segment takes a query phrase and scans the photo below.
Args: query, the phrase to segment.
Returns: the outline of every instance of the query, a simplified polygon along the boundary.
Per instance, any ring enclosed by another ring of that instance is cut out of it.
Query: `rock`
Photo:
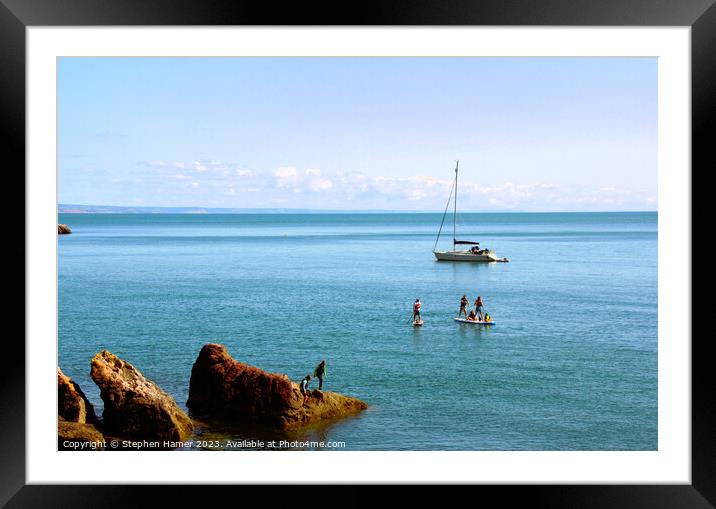
[[[104,436],[96,427],[91,424],[66,421],[61,416],[58,420],[58,450],[102,450],[104,443]]]
[[[100,424],[97,418],[93,407],[77,383],[67,376],[58,367],[57,371],[58,385],[58,450],[98,450],[103,448],[104,437],[98,428]]]
[[[58,234],[71,234],[72,232],[70,228],[65,224],[58,224]]]
[[[93,407],[80,388],[80,386],[58,368],[57,370],[58,384],[58,416],[66,421],[80,423],[99,424]]]
[[[319,420],[340,417],[357,413],[367,408],[367,404],[357,399],[334,393],[315,390],[304,407],[298,384],[290,381],[287,375],[266,372],[258,368],[234,360],[223,345],[207,344],[202,349],[192,368],[187,406],[193,414],[214,417],[219,417],[246,423],[259,423],[286,429],[296,428]]]
[[[103,429],[106,434],[122,438],[142,440],[159,440],[182,441],[187,439],[193,431],[193,425],[190,419],[176,404],[174,400],[153,382],[147,379],[132,365],[107,351],[95,355],[91,362],[91,377],[100,389],[104,404],[103,419]]]

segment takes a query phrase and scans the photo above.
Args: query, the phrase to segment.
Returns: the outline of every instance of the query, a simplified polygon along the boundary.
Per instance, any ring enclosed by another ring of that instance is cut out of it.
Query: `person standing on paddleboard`
[[[318,390],[322,390],[322,386],[324,378],[327,378],[326,373],[327,373],[326,368],[326,363],[323,359],[319,364],[314,370],[314,377],[318,378],[319,384]]]
[[[483,319],[483,315],[484,307],[483,302],[481,296],[478,296],[474,304],[475,305],[475,309],[477,313],[480,320],[481,322]]]
[[[464,294],[461,299],[460,304],[460,308],[459,312],[458,317],[464,314],[467,319],[468,314],[466,310],[467,306],[468,306],[469,302],[465,294]]]
[[[419,297],[415,302],[413,306],[413,320],[414,322],[421,321],[421,313],[420,315],[421,303]]]

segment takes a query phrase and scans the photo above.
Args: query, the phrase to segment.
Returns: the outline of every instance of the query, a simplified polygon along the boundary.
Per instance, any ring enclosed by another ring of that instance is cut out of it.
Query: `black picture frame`
[[[25,155],[25,28],[35,26],[192,25],[454,25],[647,26],[691,26],[692,58],[692,260],[681,260],[698,268],[698,279],[692,282],[693,319],[703,320],[709,299],[695,299],[699,289],[711,287],[714,279],[706,226],[712,206],[706,198],[708,173],[716,164],[707,128],[716,123],[716,0],[513,0],[509,1],[439,0],[365,1],[353,4],[315,2],[280,5],[239,0],[156,0],[152,2],[132,0],[0,0],[0,128],[5,147],[7,189],[12,198],[3,200],[4,220],[13,224],[0,252],[5,268],[6,295],[11,295],[4,307],[5,325],[20,323],[18,334],[5,334],[0,432],[0,504],[9,507],[141,507],[154,504],[145,492],[161,489],[126,485],[100,486],[52,486],[26,485],[25,478],[25,363],[24,343],[17,339],[24,330],[25,287],[24,272],[15,269],[25,265],[25,219],[19,227],[18,210],[25,210],[24,181]],[[526,496],[534,507],[714,507],[716,503],[716,405],[710,392],[714,377],[708,350],[710,335],[697,335],[694,329],[684,333],[692,342],[692,485],[476,486],[481,495],[494,492],[504,504]],[[342,487],[341,505],[368,505],[375,497],[369,487]],[[160,492],[165,505],[185,498],[198,488],[187,486],[173,486]],[[404,496],[405,503],[425,497],[420,488]],[[272,492],[274,497],[295,492],[295,486]],[[232,487],[215,487],[212,497],[228,491]]]

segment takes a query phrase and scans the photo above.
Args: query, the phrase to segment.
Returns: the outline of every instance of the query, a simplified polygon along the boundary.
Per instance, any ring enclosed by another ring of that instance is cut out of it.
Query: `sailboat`
[[[458,173],[459,161],[457,161],[455,171],[455,179],[454,184],[451,190],[433,250],[434,255],[438,261],[455,261],[478,262],[509,262],[507,258],[498,258],[493,251],[489,249],[480,249],[478,242],[463,240],[457,240],[456,233],[457,203]],[[436,250],[450,202],[454,195],[453,232],[453,249],[450,251],[438,251]],[[472,246],[471,248],[462,250],[457,249],[457,246]]]

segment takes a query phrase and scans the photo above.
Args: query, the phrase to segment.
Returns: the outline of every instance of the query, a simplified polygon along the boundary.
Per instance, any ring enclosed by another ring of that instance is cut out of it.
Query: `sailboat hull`
[[[438,261],[453,261],[476,262],[507,262],[507,258],[499,258],[492,252],[481,254],[472,253],[471,251],[432,251]]]

